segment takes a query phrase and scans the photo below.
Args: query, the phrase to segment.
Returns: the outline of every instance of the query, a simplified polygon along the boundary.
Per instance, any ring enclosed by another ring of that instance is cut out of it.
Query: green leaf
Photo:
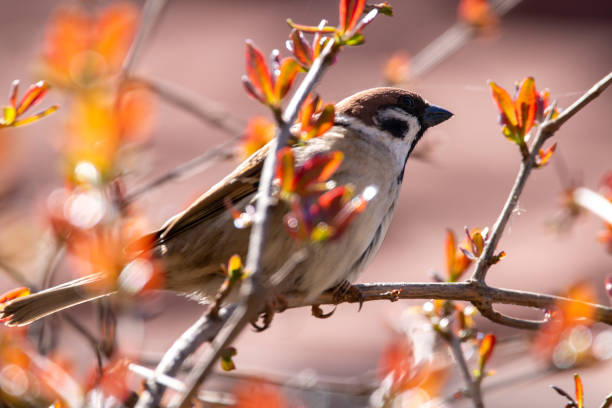
[[[359,33],[356,33],[350,38],[345,41],[345,44],[349,46],[355,46],[360,45],[364,43],[364,38],[363,34]]]

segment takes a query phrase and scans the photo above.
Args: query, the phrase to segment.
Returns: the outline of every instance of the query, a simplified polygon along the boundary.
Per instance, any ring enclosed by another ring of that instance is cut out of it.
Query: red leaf
[[[583,402],[584,398],[584,394],[583,385],[580,377],[578,374],[574,374],[575,388],[576,392],[575,390],[576,401],[578,405],[578,408],[583,408],[584,404]]]
[[[323,134],[332,127],[334,123],[335,113],[335,107],[331,104],[326,105],[316,121],[315,128],[316,131],[313,137],[319,136]]]
[[[280,65],[280,74],[276,80],[274,92],[276,99],[280,100],[286,95],[297,75],[301,69],[299,63],[293,58],[289,57],[284,59],[283,59]]]
[[[303,67],[308,68],[312,65],[312,57],[313,53],[311,48],[307,41],[305,41],[304,37],[301,31],[294,29],[290,34],[291,41],[288,43],[292,44],[290,50]]]
[[[545,166],[551,158],[556,148],[557,144],[556,141],[554,144],[549,147],[546,151],[540,149],[538,153],[539,160],[537,165],[540,167]]]
[[[512,99],[505,89],[500,87],[492,81],[488,81],[489,85],[491,89],[493,98],[500,112],[505,118],[508,124],[514,127],[518,126],[518,122],[514,106]]]
[[[49,84],[45,81],[40,81],[35,84],[31,85],[27,92],[23,96],[17,108],[17,116],[21,115],[24,112],[32,106],[39,102],[49,89]]]
[[[346,32],[349,4],[347,4],[353,0],[340,0],[339,5],[339,31],[342,33]]]
[[[249,80],[253,87],[265,97],[266,103],[273,105],[278,102],[275,98],[273,90],[274,88],[274,83],[264,56],[258,48],[256,48],[252,41],[247,40],[246,45],[246,70]]]
[[[518,96],[515,103],[516,107],[517,119],[518,127],[522,129],[524,134],[528,133],[532,126],[535,120],[537,108],[537,97],[535,89],[535,81],[533,77],[526,77],[521,83]]]
[[[350,16],[346,26],[346,31],[350,32],[357,24],[363,12],[365,4],[365,0],[355,0],[351,2],[352,8]]]
[[[357,215],[364,211],[367,206],[368,202],[361,197],[355,197],[346,204],[342,209],[333,219],[332,225],[335,229],[333,238],[338,238],[346,229],[350,224],[356,215]]]
[[[480,372],[482,373],[484,366],[490,358],[493,352],[496,341],[495,335],[491,334],[487,334],[482,340],[479,349],[479,362]]]
[[[333,151],[329,153],[317,155],[308,160],[298,171],[296,175],[295,191],[301,194],[307,193],[310,186],[314,183],[319,183],[328,181],[331,176],[339,167],[343,159],[343,153],[340,151]]]
[[[318,95],[309,94],[306,99],[306,100],[302,106],[298,115],[298,121],[301,126],[301,131],[306,131],[309,129],[312,116],[317,110],[320,104],[320,99]]]

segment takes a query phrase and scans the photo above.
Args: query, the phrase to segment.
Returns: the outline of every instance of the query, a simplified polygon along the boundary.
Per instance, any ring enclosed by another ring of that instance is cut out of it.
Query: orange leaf
[[[353,1],[351,0],[340,0],[339,5],[339,30],[342,34],[346,31],[348,15],[349,2]]]
[[[295,188],[294,161],[293,153],[290,147],[286,147],[278,152],[277,161],[278,161],[277,176],[280,180],[281,188],[281,195],[287,196],[294,192]]]
[[[517,119],[518,127],[522,129],[524,134],[528,133],[532,126],[535,120],[537,108],[537,97],[535,89],[535,81],[533,77],[526,77],[521,83],[518,96],[515,103],[516,107]]]
[[[335,109],[333,105],[329,104],[324,107],[324,108],[316,122],[315,127],[316,132],[313,137],[319,136],[323,134],[333,126],[334,122],[335,113]]]
[[[312,116],[317,110],[320,104],[320,99],[318,95],[309,94],[306,99],[299,112],[298,117],[298,121],[301,126],[301,131],[308,130]]]
[[[580,377],[578,374],[574,374],[575,387],[575,391],[576,401],[578,405],[578,408],[583,408],[584,393],[583,389],[583,385]]]
[[[346,25],[345,31],[350,31],[354,29],[357,24],[363,12],[365,5],[365,0],[355,0],[350,2],[352,7],[350,17]]]
[[[448,276],[450,277],[454,274],[455,264],[455,258],[456,248],[455,237],[453,233],[449,228],[447,231],[444,248],[445,250],[446,267]]]
[[[274,123],[264,116],[256,116],[248,120],[240,148],[244,159],[254,153],[270,141],[274,136],[275,127]]]
[[[490,80],[488,83],[491,89],[493,98],[497,105],[500,112],[504,117],[509,125],[516,127],[518,123],[513,101],[507,91]]]
[[[279,100],[283,98],[286,95],[297,75],[301,69],[299,63],[293,58],[290,57],[283,59],[280,65],[280,74],[276,80],[274,92],[276,99]]]
[[[21,115],[24,112],[32,106],[41,100],[48,90],[50,86],[46,81],[39,81],[35,84],[31,85],[27,92],[23,96],[17,108],[17,116]]]
[[[554,144],[549,147],[546,151],[540,149],[538,153],[539,159],[538,166],[541,167],[546,165],[551,158],[556,148],[557,144],[556,141]]]
[[[341,151],[333,151],[329,153],[317,155],[308,160],[297,172],[296,177],[295,191],[301,194],[306,193],[309,187],[314,183],[319,183],[328,181],[332,174],[337,170],[341,163],[344,155]]]
[[[495,335],[491,334],[487,334],[482,340],[479,349],[479,363],[481,374],[485,364],[487,363],[491,356],[493,352],[496,341]]]
[[[273,90],[274,86],[272,77],[269,71],[265,58],[259,49],[255,47],[254,43],[250,40],[247,40],[246,45],[246,71],[251,84],[258,91],[264,96],[267,103],[273,105],[277,103]]]
[[[293,29],[290,34],[290,41],[288,41],[288,47],[289,49],[300,63],[300,64],[306,68],[310,67],[312,63],[312,57],[313,53],[311,48],[304,38],[302,32],[295,29]]]
[[[30,289],[26,287],[20,287],[13,289],[4,293],[0,296],[0,304],[2,304],[15,299],[18,298],[26,296],[30,294]]]
[[[270,408],[284,408],[288,406],[285,400],[278,388],[272,385],[266,384],[262,382],[253,381],[241,385],[235,394],[236,394],[236,401],[235,408],[259,408],[263,407]]]

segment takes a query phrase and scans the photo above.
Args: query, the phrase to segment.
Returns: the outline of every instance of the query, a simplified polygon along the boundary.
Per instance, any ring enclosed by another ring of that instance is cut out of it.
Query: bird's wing
[[[154,236],[156,245],[167,241],[187,230],[207,220],[221,212],[227,210],[224,202],[227,197],[234,203],[257,191],[264,160],[270,148],[270,142],[243,162],[232,172],[202,195],[184,211],[169,220]]]

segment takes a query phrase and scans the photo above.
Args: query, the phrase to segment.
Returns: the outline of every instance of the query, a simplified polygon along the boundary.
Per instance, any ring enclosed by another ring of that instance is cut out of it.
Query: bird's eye
[[[394,137],[401,139],[403,139],[408,129],[408,124],[403,120],[395,118],[386,118],[380,122],[380,128],[389,132]]]
[[[415,104],[414,99],[411,97],[407,95],[404,95],[400,97],[400,105],[407,108],[414,108]]]

